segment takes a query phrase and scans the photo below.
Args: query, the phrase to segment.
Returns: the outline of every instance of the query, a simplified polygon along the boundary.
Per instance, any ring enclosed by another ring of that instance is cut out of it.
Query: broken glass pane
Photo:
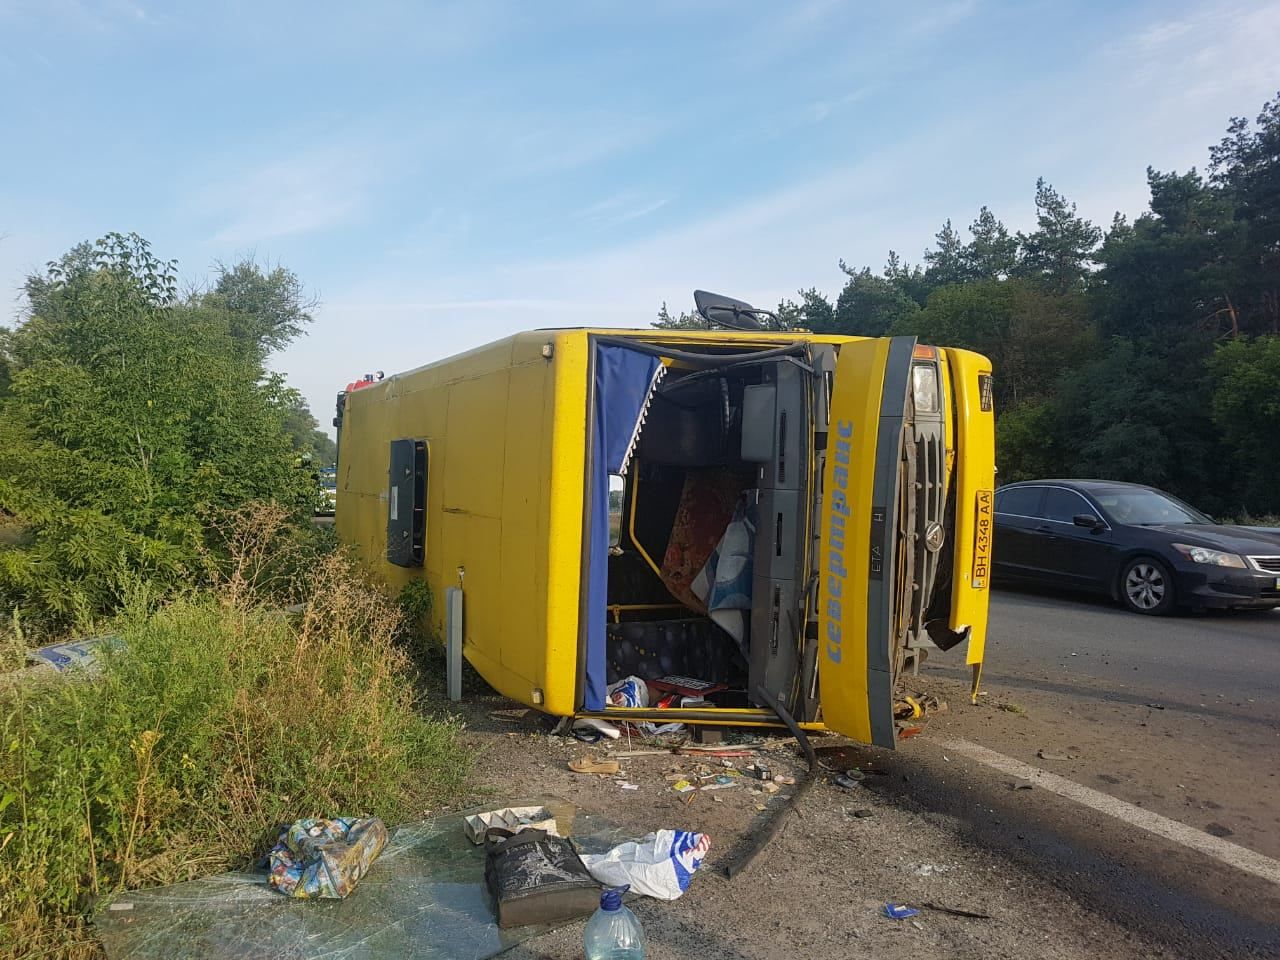
[[[396,828],[378,860],[347,899],[340,901],[304,901],[287,898],[268,887],[266,871],[229,873],[179,884],[118,894],[95,921],[109,960],[229,960],[265,956],[295,960],[483,960],[552,928],[539,926],[499,930],[483,882],[484,850],[466,837],[463,817],[505,806],[545,806],[555,815],[560,834],[572,837],[582,852],[602,853],[630,837],[613,822],[581,811],[564,799],[549,797],[487,805]]]

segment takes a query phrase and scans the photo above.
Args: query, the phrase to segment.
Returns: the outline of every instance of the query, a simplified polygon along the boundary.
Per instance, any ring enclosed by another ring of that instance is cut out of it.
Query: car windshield
[[[1112,488],[1091,491],[1094,498],[1115,522],[1130,525],[1189,524],[1212,523],[1210,518],[1165,494],[1153,490]]]

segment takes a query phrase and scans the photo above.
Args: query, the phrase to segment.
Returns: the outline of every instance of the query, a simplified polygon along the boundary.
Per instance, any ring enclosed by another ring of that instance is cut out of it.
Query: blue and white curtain
[[[637,444],[651,397],[666,369],[660,359],[647,353],[620,346],[597,344],[595,351],[594,400],[592,415],[592,472],[590,515],[585,708],[599,711],[605,707],[607,680],[606,636],[609,541],[609,478],[611,474],[625,475]]]

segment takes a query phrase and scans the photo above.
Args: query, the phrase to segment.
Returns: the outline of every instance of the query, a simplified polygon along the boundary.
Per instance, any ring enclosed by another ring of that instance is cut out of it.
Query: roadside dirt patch
[[[538,794],[557,794],[633,829],[637,836],[662,826],[706,831],[713,838],[710,858],[685,896],[671,904],[639,899],[634,906],[646,929],[650,958],[775,958],[782,951],[804,957],[956,958],[1125,958],[1154,955],[1157,951],[1110,921],[1077,905],[1067,894],[957,836],[950,820],[903,803],[884,802],[863,785],[845,789],[832,785],[825,774],[793,812],[784,812],[792,787],[781,786],[776,794],[754,793],[759,781],[699,793],[691,802],[673,789],[673,777],[718,765],[718,759],[661,755],[624,758],[618,777],[571,773],[568,762],[581,756],[607,757],[609,748],[550,735],[548,725],[535,713],[517,723],[491,714],[519,706],[495,697],[478,697],[462,706],[469,742],[477,752],[476,781],[466,803],[501,802]],[[514,950],[508,957],[567,960],[581,956],[582,924],[577,922]],[[746,871],[728,882],[719,874],[741,841],[779,814],[787,818],[778,836]],[[854,765],[872,779],[886,754],[822,737],[823,758],[835,770]],[[888,901],[920,906],[925,903],[991,914],[991,920],[963,918],[925,909],[912,920],[894,921],[882,915]],[[805,766],[795,746],[783,745],[762,753],[772,772],[802,778]],[[626,740],[608,746],[626,751]],[[732,759],[739,769],[751,761]],[[647,749],[635,739],[630,749]]]

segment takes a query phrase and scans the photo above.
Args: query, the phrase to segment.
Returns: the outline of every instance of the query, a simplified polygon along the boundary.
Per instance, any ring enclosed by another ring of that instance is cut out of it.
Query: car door
[[[1040,508],[1045,490],[1043,486],[1016,486],[997,489],[995,496],[995,540],[993,548],[993,566],[998,577],[1021,578],[1036,575],[1036,528],[1043,524]]]
[[[1045,534],[1038,526],[1036,536],[1043,539],[1042,573],[1055,577],[1064,586],[1098,589],[1105,586],[1111,565],[1110,558],[1114,542],[1113,531],[1101,521],[1099,511],[1077,491],[1062,487],[1047,487],[1040,509]],[[1092,528],[1077,526],[1073,519],[1081,514],[1099,518],[1100,527]]]

